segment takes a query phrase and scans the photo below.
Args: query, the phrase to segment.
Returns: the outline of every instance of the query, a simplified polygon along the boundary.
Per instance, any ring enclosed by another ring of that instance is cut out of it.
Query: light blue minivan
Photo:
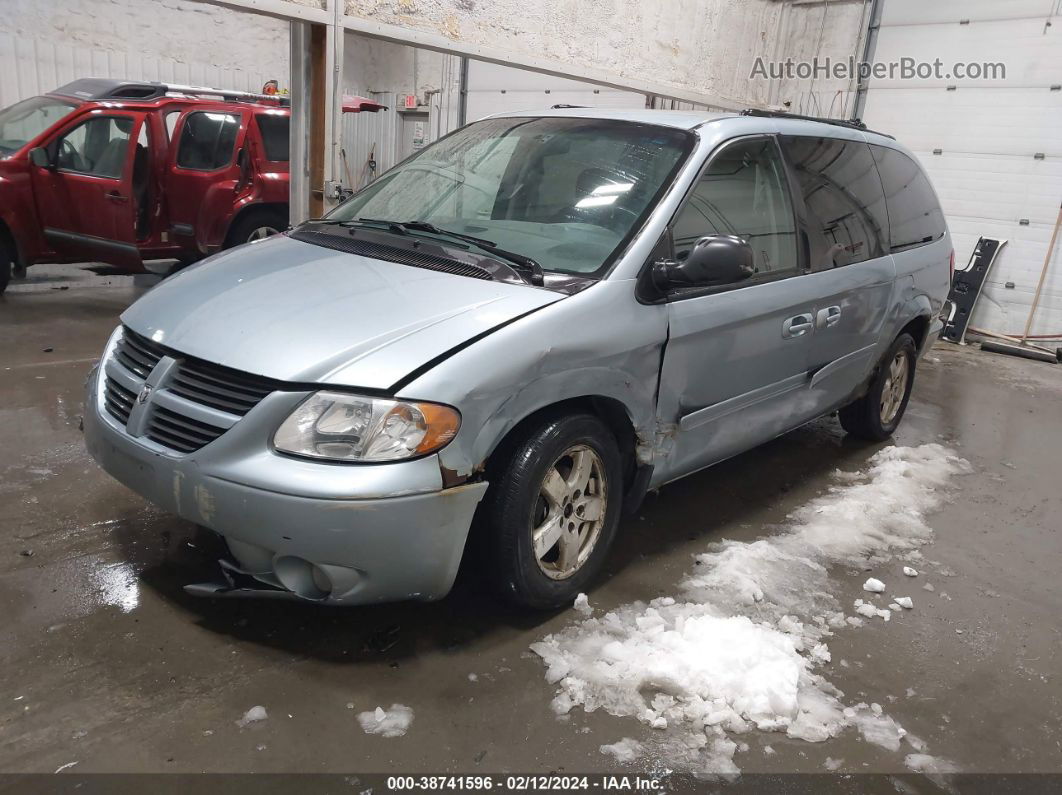
[[[198,594],[275,596],[338,604],[441,598],[449,591],[463,556],[478,544],[482,571],[506,597],[532,608],[556,608],[587,589],[609,551],[624,511],[637,507],[646,491],[721,461],[835,410],[851,435],[881,441],[895,431],[909,399],[918,358],[935,340],[950,282],[953,247],[935,193],[916,159],[893,139],[852,124],[749,111],[744,114],[556,109],[493,117],[468,125],[418,152],[322,218],[203,261],[163,282],[126,310],[88,384],[84,437],[93,456],[112,476],[158,505],[223,536],[229,549],[218,582],[187,586]]]

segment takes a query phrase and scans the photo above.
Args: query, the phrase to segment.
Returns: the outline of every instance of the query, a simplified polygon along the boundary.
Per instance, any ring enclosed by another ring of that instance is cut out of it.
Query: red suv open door
[[[200,104],[181,113],[176,123],[168,161],[165,188],[171,230],[177,240],[185,244],[193,238],[197,248],[203,253],[223,244],[225,231],[232,216],[236,196],[247,181],[247,158],[238,156],[244,147],[249,117],[248,111],[223,105],[213,108]]]
[[[76,119],[60,130],[46,146],[48,166],[31,165],[31,173],[37,210],[45,239],[54,250],[65,257],[101,261],[127,268],[142,270],[141,256],[136,245],[136,218],[142,196],[138,194],[139,184],[146,184],[150,169],[146,144],[145,113],[107,110]]]

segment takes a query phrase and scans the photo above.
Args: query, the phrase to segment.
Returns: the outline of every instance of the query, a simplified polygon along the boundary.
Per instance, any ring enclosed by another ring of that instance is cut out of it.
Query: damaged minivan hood
[[[418,368],[472,338],[565,297],[549,290],[448,274],[331,250],[279,236],[248,245],[176,274],[147,293],[122,314],[122,322],[135,331],[178,352],[244,371],[280,380],[387,389]]]

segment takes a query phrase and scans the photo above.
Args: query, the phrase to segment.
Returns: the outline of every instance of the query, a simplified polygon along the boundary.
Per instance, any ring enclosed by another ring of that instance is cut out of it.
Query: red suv
[[[289,147],[289,110],[280,98],[217,90],[100,79],[79,79],[43,96],[30,98],[0,111],[0,293],[12,275],[35,263],[101,261],[142,272],[144,259],[176,258],[188,262],[217,250],[282,231],[288,225]]]

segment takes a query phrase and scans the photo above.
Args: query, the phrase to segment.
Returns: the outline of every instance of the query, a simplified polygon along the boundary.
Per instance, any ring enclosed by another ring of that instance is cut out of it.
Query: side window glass
[[[237,115],[219,112],[199,111],[189,114],[185,119],[178,145],[176,165],[181,168],[210,171],[228,166],[232,161],[240,121]]]
[[[788,136],[782,138],[782,145],[795,171],[799,187],[810,215],[809,222],[816,225],[814,237],[825,242],[813,253],[812,270],[819,270],[848,265],[882,256],[887,252],[888,220],[882,188],[869,147],[866,143],[828,138]]]
[[[871,145],[884,188],[891,230],[890,243],[891,250],[896,252],[932,242],[942,237],[945,231],[944,217],[934,191],[921,167],[903,152],[878,145]]]
[[[265,157],[269,161],[289,161],[289,145],[290,125],[288,116],[262,113],[255,116],[262,139]]]
[[[129,117],[95,117],[77,126],[58,140],[57,169],[119,180],[122,176],[129,147],[130,136],[136,121]]]
[[[731,144],[713,158],[672,227],[676,260],[684,260],[700,238],[712,235],[733,235],[743,238],[752,248],[757,277],[797,271],[797,251],[794,219],[787,182],[777,148],[772,139],[758,138]]]

